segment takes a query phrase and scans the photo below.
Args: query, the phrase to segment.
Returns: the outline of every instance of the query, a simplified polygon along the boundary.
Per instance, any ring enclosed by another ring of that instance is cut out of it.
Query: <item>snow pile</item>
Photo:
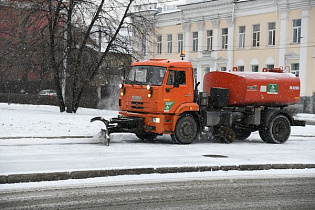
[[[106,118],[117,117],[118,111],[101,110],[93,109],[79,108],[76,114],[62,113],[59,112],[59,107],[54,106],[38,105],[10,104],[0,103],[0,122],[1,128],[0,137],[4,138],[7,137],[46,137],[69,136],[89,136],[94,135],[99,132],[104,125],[100,122],[90,123],[90,119],[96,116],[102,116]]]

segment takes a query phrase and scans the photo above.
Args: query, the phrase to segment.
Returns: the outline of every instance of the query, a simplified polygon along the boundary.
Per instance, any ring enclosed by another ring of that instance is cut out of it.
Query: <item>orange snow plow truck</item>
[[[291,126],[305,126],[305,121],[294,120],[288,106],[299,102],[300,94],[300,79],[293,74],[284,72],[280,69],[276,69],[271,72],[237,72],[235,68],[232,72],[225,72],[215,71],[207,73],[204,77],[203,86],[203,92],[198,91],[199,82],[194,81],[193,69],[190,62],[181,60],[177,61],[164,59],[153,59],[146,61],[137,61],[132,64],[128,75],[120,86],[119,110],[119,117],[107,120],[101,117],[92,118],[91,122],[99,120],[104,122],[106,128],[102,130],[105,142],[109,143],[109,134],[120,132],[135,133],[137,137],[143,140],[154,140],[158,135],[170,134],[173,141],[182,144],[189,144],[199,138],[201,133],[209,133],[216,139],[229,143],[236,139],[243,140],[250,136],[251,132],[258,131],[262,141],[269,143],[283,143],[288,140],[291,130]]]

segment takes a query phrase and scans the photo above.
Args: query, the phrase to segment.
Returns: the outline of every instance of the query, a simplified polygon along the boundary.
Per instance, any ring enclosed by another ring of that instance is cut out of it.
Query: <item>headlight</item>
[[[123,84],[119,84],[119,88],[123,88]]]
[[[147,85],[146,89],[147,87],[147,90],[150,90],[151,86],[149,85]]]
[[[160,123],[160,118],[158,118],[153,117],[152,116],[151,121],[155,123]]]
[[[124,94],[123,90],[120,94],[122,97]]]
[[[151,96],[151,93],[148,93],[148,97],[151,98],[152,94]]]

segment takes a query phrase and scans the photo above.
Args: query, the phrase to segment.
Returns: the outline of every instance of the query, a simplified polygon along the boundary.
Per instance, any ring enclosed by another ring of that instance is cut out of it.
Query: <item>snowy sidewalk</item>
[[[253,133],[247,141],[237,141],[231,144],[224,144],[202,139],[190,145],[184,145],[172,144],[169,135],[162,136],[155,142],[144,142],[138,139],[132,134],[113,134],[110,146],[106,146],[91,137],[98,132],[103,125],[97,122],[89,124],[89,120],[95,116],[102,116],[108,119],[117,115],[117,111],[112,111],[85,109],[80,109],[77,114],[58,113],[58,107],[48,106],[15,105],[0,104],[0,183],[81,178],[128,174],[159,173],[203,171],[228,170],[252,170],[294,168],[315,168],[315,126],[309,125],[305,127],[292,127],[292,133],[290,138],[285,144],[277,145],[264,143],[259,137],[257,132]],[[304,118],[315,119],[313,115],[302,114]],[[70,135],[72,138],[63,138]]]

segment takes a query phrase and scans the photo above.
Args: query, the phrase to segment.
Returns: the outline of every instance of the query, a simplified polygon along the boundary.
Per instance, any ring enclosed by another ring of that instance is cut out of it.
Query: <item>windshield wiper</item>
[[[143,82],[137,82],[139,81],[135,82],[136,85],[141,85],[139,86],[143,87],[141,86],[146,84]]]

